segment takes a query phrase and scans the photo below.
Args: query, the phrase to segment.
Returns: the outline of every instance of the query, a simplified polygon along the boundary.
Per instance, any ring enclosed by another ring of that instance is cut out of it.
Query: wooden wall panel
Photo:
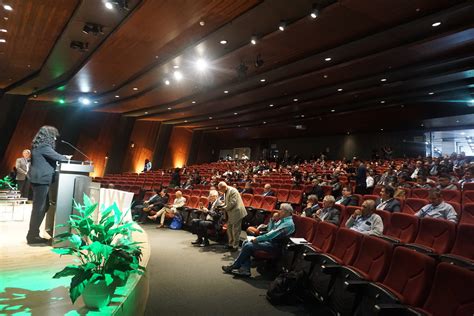
[[[130,138],[128,141],[129,146],[124,160],[123,171],[140,172],[143,170],[145,158],[152,161],[153,169],[157,168],[152,159],[156,141],[161,124],[159,122],[145,121],[136,121],[133,128]],[[134,146],[130,147],[133,141]]]
[[[175,127],[172,131],[164,161],[163,168],[181,167],[187,164],[187,160],[192,140],[192,131],[186,128]]]

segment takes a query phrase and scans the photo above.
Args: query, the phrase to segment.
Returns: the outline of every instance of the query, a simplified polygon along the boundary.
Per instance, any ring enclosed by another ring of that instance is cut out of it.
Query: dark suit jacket
[[[358,201],[359,202],[357,197],[352,195],[346,198],[345,198],[340,202],[339,203],[345,206],[357,206],[359,205]]]
[[[313,214],[314,213],[320,208],[318,204],[317,203],[312,206],[313,207],[308,208],[308,207],[303,210],[303,212],[307,217],[311,217]]]
[[[324,222],[328,222],[337,225],[339,225],[340,217],[340,210],[334,207],[329,207],[331,208],[324,208],[321,210],[321,214],[319,216]],[[324,215],[324,219],[323,217]]]
[[[271,190],[268,192],[263,192],[262,195],[265,196],[275,196],[275,192]]]
[[[376,203],[375,202],[377,209],[379,209],[391,212],[399,212],[401,211],[401,207],[400,203],[397,199],[393,198],[387,202],[383,208],[379,208],[377,207],[381,202],[381,198],[377,198]]]
[[[166,195],[162,197],[158,194],[152,198],[149,202],[151,204],[153,204],[153,209],[158,210],[159,210],[164,207],[163,206],[167,204],[169,199],[169,195],[168,194],[164,194]]]
[[[254,193],[253,188],[244,188],[241,193],[242,194],[252,194]]]
[[[54,175],[57,161],[67,161],[66,157],[56,152],[51,146],[46,144],[42,144],[37,147],[32,149],[31,154],[31,163],[28,174],[28,179],[29,177],[31,183],[36,184],[45,184],[50,185],[53,181]]]

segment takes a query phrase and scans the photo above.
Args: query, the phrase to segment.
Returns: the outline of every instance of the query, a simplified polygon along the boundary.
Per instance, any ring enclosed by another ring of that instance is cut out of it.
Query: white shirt
[[[369,188],[374,186],[374,178],[371,176],[367,176],[366,181],[366,187]]]

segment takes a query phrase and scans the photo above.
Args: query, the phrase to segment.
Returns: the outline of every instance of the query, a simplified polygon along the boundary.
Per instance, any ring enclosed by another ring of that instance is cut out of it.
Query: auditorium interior
[[[474,13],[474,2],[470,0],[0,0],[0,315],[405,315],[474,316]]]

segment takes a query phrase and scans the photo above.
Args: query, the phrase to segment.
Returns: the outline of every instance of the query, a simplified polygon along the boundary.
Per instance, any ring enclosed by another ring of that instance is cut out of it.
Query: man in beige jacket
[[[240,195],[238,191],[233,187],[229,186],[224,182],[220,182],[218,185],[219,192],[223,193],[225,197],[224,200],[224,204],[222,208],[226,214],[227,222],[228,245],[228,249],[235,252],[238,248],[240,239],[241,226],[243,218],[247,215],[247,212],[244,205]]]

